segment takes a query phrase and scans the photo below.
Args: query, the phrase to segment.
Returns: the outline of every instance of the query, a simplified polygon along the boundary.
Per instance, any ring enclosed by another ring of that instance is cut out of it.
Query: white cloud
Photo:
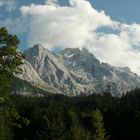
[[[130,67],[132,71],[140,75],[140,70],[139,72],[140,64],[139,62],[140,58],[140,51],[139,53],[140,47],[140,37],[139,39],[140,33],[140,25],[136,24],[129,25],[123,24],[121,24],[120,30],[121,30],[119,34],[97,34],[97,32],[95,36],[88,45],[88,47],[101,61],[109,63],[116,66],[126,66]],[[90,47],[93,46],[92,48]]]
[[[16,0],[0,0],[0,7],[4,5],[5,5],[8,11],[11,11],[15,9],[17,4]]]
[[[139,52],[140,48],[140,25],[135,23],[130,25],[114,21],[107,15],[106,15],[104,11],[98,11],[93,7],[91,5],[89,1],[85,0],[69,0],[70,6],[60,6],[57,0],[47,0],[44,5],[42,4],[38,5],[32,4],[28,6],[22,6],[20,9],[22,16],[15,24],[18,28],[10,27],[17,32],[24,32],[28,31],[27,37],[29,46],[31,46],[37,43],[41,43],[49,49],[53,49],[56,47],[60,47],[64,48],[69,47],[77,47],[81,48],[86,47],[98,57],[101,61],[109,63],[116,66],[127,66],[131,68],[133,72],[135,72],[140,75],[140,62],[139,64],[140,56]],[[113,32],[109,33],[103,33],[102,29],[99,33],[98,29],[102,27],[117,31],[117,33]]]
[[[46,3],[48,5],[58,5],[58,0],[46,0],[45,4]]]
[[[0,5],[1,7],[4,3],[4,1],[2,0],[0,0]]]
[[[28,41],[30,45],[33,45],[37,41],[45,45],[49,46],[49,48],[51,48],[55,46],[68,47],[83,47],[88,40],[92,38],[93,33],[98,27],[103,26],[115,27],[118,23],[111,20],[109,16],[105,15],[104,11],[99,12],[92,8],[89,2],[84,0],[70,0],[70,6],[64,6],[62,7],[57,4],[53,4],[53,1],[49,1],[49,5],[47,2],[45,5],[35,5],[33,4],[29,6],[22,6],[21,9],[22,14],[27,17],[30,17],[29,28],[30,26],[30,31]]]

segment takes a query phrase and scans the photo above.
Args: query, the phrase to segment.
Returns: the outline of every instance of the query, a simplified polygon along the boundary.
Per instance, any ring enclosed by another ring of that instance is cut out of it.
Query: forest
[[[89,96],[84,96],[70,97],[62,95],[54,94],[50,94],[43,97],[24,96],[13,94],[11,85],[14,79],[14,74],[23,72],[19,65],[22,65],[24,56],[18,49],[19,40],[16,35],[12,35],[8,33],[7,29],[2,27],[0,30],[0,140],[140,140],[140,89],[136,89],[123,95],[120,97],[113,97],[111,92],[107,91],[103,93],[99,94],[94,93]]]
[[[25,139],[30,140],[95,140],[133,140],[140,140],[140,89],[137,89],[128,93],[120,98],[116,97],[112,97],[110,93],[105,93],[101,95],[94,94],[90,96],[76,97],[67,97],[63,95],[54,95],[47,97],[42,98],[36,97],[29,97],[17,96],[13,95],[12,98],[14,102],[17,111],[21,118],[16,122],[20,127],[14,128],[14,140],[21,140]]]

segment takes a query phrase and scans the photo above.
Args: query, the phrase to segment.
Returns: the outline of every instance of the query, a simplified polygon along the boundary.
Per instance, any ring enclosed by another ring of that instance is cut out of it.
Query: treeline
[[[90,96],[78,97],[68,97],[61,95],[54,95],[47,97],[42,98],[34,97],[12,96],[17,111],[22,118],[26,118],[26,121],[23,121],[23,119],[19,120],[19,122],[15,122],[21,127],[14,128],[14,140],[21,140],[25,139],[30,140],[107,140],[105,139],[114,140],[140,140],[140,89],[138,89],[128,93],[120,98],[113,97],[108,93],[101,95],[94,94]]]

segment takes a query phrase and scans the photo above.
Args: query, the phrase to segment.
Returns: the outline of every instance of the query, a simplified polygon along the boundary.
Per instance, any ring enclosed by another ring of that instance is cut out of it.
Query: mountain
[[[23,67],[24,71],[22,75],[18,76],[19,78],[27,81],[35,86],[42,88],[49,89],[50,87],[54,90],[69,96],[85,94],[88,95],[94,93],[92,92],[100,93],[107,89],[111,90],[113,95],[117,96],[122,94],[139,86],[140,82],[140,78],[134,73],[132,73],[130,69],[126,67],[118,67],[112,66],[106,63],[101,63],[94,55],[84,48],[81,50],[77,48],[68,48],[56,54],[51,52],[39,44],[37,44],[25,51],[25,62]]]
[[[59,53],[61,57],[62,55],[63,61],[65,65],[71,73],[73,73],[75,80],[80,84],[90,85],[94,90],[95,88],[95,92],[99,93],[106,89],[110,84],[112,92],[115,96],[117,94],[121,94],[133,89],[139,86],[140,80],[140,79],[136,74],[132,73],[130,69],[127,67],[115,67],[110,65],[106,63],[100,63],[100,62],[93,54],[89,53],[90,52],[86,49],[84,47],[81,51],[78,49],[66,49]],[[78,79],[77,81],[77,77],[79,77]]]
[[[41,95],[50,93],[60,93],[61,95],[61,91],[49,85],[44,81],[42,80],[36,71],[32,66],[30,63],[25,60],[24,59],[24,64],[21,66],[22,70],[22,74],[19,74],[15,75],[13,82],[13,91],[18,94],[23,94],[23,93],[27,95],[31,94],[31,93],[35,94],[35,93],[39,95],[41,92]]]
[[[34,96],[41,97],[45,95],[46,96],[50,95],[54,92],[52,92],[48,90],[48,91],[46,90],[33,85],[29,82],[28,82],[16,77],[13,78],[12,86],[12,90],[13,94],[28,96]]]
[[[55,54],[51,53],[50,51],[46,49],[42,46],[38,44],[31,48],[25,52],[26,60],[27,61],[28,61],[37,72],[42,79],[51,86],[56,88],[60,90],[63,94],[68,95],[77,95],[85,91],[85,87],[88,85],[81,85],[74,80],[71,75],[70,71],[65,66],[62,62],[61,58]]]

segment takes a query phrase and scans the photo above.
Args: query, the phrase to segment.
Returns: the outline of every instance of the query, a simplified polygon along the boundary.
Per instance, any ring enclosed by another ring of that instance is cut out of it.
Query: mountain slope
[[[65,65],[69,70],[70,72],[74,74],[76,78],[79,77],[79,80],[76,81],[80,84],[89,84],[94,85],[96,92],[100,92],[105,89],[108,84],[110,84],[112,92],[112,93],[116,94],[125,92],[133,89],[139,86],[140,80],[140,78],[135,74],[131,72],[129,68],[125,67],[123,68],[115,67],[105,63],[100,63],[98,59],[92,54],[90,53],[85,48],[81,50],[81,51],[77,49],[66,49],[59,54],[62,56]]]
[[[21,67],[23,71],[22,70],[22,74],[16,74],[15,76],[19,79],[21,79],[21,81],[17,80],[21,83],[21,82],[23,83],[27,82],[28,83],[34,87],[41,89],[45,91],[48,91],[52,93],[60,93],[62,92],[58,89],[51,86],[41,79],[37,72],[36,71],[32,66],[30,63],[25,60],[24,59],[24,63]],[[23,89],[27,87],[25,86],[23,86]],[[16,87],[15,89],[18,87],[14,86]]]
[[[28,82],[20,79],[21,78],[14,77],[13,81],[12,82],[12,90],[13,94],[15,94],[27,96],[39,96],[39,97],[51,95],[53,93],[46,90],[44,90],[38,87],[34,86]]]
[[[122,94],[122,93],[133,89],[139,86],[140,82],[140,78],[135,74],[131,72],[129,68],[125,67],[123,68],[115,67],[105,63],[100,63],[100,61],[92,54],[88,52],[85,48],[81,50],[77,48],[68,48],[64,50],[57,54],[55,54],[46,49],[42,46],[39,44],[37,44],[33,46],[35,47],[29,49],[25,51],[25,58],[32,66],[40,78],[38,78],[39,82],[41,78],[41,80],[49,85],[58,89],[64,94],[72,96],[72,95],[87,94],[91,94],[95,92],[99,93],[106,89],[106,88],[110,83],[112,93],[115,95]],[[23,79],[22,76],[21,79]]]
[[[31,48],[25,52],[26,60],[31,63],[31,64],[35,70],[36,70],[39,75],[45,82],[54,87],[59,89],[63,94],[70,95],[76,95],[81,93],[85,91],[85,87],[88,85],[82,85],[82,86],[75,81],[71,76],[71,75],[69,71],[57,56],[41,46],[41,45],[38,44]]]

